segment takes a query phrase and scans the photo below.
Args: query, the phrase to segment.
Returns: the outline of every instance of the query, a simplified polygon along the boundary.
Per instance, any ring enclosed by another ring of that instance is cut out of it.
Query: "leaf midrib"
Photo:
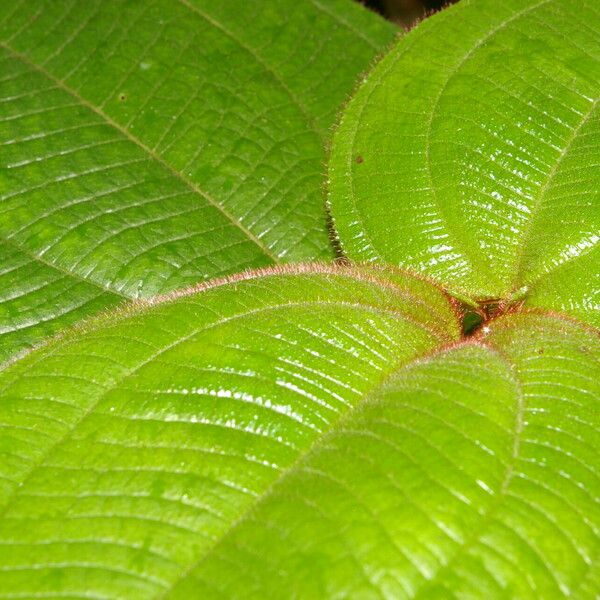
[[[139,148],[151,159],[162,166],[167,172],[185,185],[197,197],[201,197],[216,209],[230,222],[242,232],[246,238],[259,247],[263,254],[269,258],[275,263],[279,263],[280,259],[265,244],[209,194],[199,187],[183,173],[179,171],[127,129],[113,119],[101,109],[85,98],[61,79],[54,75],[44,67],[32,61],[25,55],[17,51],[5,42],[0,40],[0,47],[4,48],[13,57],[51,81],[59,88],[67,93],[83,106],[90,110],[102,119],[104,123],[115,129],[128,140],[133,143]]]

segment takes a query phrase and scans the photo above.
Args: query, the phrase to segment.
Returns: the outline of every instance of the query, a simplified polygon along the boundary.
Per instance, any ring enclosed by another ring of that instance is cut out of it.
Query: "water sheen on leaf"
[[[151,296],[246,268],[331,255],[323,211],[321,183],[325,140],[338,107],[352,88],[358,75],[392,38],[396,29],[351,1],[288,0],[256,3],[233,0],[165,0],[146,2],[48,0],[38,2],[10,1],[0,16],[0,361],[64,326],[128,298]]]
[[[598,451],[600,379],[589,376],[600,366],[600,343],[597,333],[559,317],[533,313],[504,316],[488,324],[479,335],[462,341],[455,307],[446,294],[428,281],[393,270],[339,269],[323,266],[300,266],[249,274],[153,304],[142,303],[69,332],[0,373],[0,449],[5,453],[0,463],[0,596],[88,596],[106,598],[198,598],[447,597],[449,590],[463,596],[532,598],[593,597],[600,547],[599,478],[594,467]]]
[[[351,259],[389,262],[414,268],[431,275],[455,293],[476,300],[524,298],[527,305],[569,312],[596,325],[600,324],[600,278],[598,244],[600,237],[600,108],[600,14],[597,2],[574,0],[466,0],[420,24],[379,63],[347,107],[334,139],[329,171],[331,212],[343,249]]]

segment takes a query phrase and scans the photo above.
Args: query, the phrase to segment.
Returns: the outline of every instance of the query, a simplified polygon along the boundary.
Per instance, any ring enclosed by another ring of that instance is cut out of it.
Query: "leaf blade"
[[[26,252],[101,287],[108,298],[114,292],[131,297],[147,297],[248,268],[330,254],[320,196],[323,148],[336,108],[353,84],[354,77],[394,35],[394,28],[359,7],[337,0],[325,10],[317,3],[268,3],[253,11],[236,3],[178,2],[146,4],[48,2],[33,7],[18,2],[0,18],[3,78],[1,96],[3,169],[0,181],[0,235]],[[83,306],[87,295],[77,296],[75,283],[62,304],[55,298],[22,340],[17,331],[1,340],[0,362],[82,315],[82,309],[60,320],[71,305]],[[35,299],[24,296],[17,310],[15,329],[32,316]],[[326,41],[333,47],[350,47],[347,57],[318,51]],[[354,32],[364,26],[363,37]]]
[[[461,341],[455,311],[443,292],[423,280],[396,271],[297,266],[231,278],[157,305],[123,309],[118,319],[100,319],[17,362],[0,375],[0,446],[3,450],[0,501],[5,512],[0,525],[0,559],[7,575],[0,586],[33,594],[31,568],[36,570],[36,592],[93,593],[109,597],[198,597],[286,595],[391,595],[403,597],[483,590],[491,597],[503,597],[506,585],[523,599],[572,593],[595,577],[591,565],[600,550],[598,492],[600,482],[593,466],[597,459],[599,340],[597,331],[558,317],[539,313],[507,315],[491,323],[478,337]]]
[[[409,598],[442,598],[452,594],[503,598],[507,589],[520,598],[575,596],[596,574],[595,561],[600,549],[597,526],[600,513],[595,495],[600,483],[593,467],[597,462],[597,402],[600,390],[586,375],[598,369],[598,332],[586,332],[551,317],[526,315],[499,319],[484,343],[466,343],[410,365],[375,393],[374,402],[366,401],[259,504],[258,509],[232,529],[198,565],[182,579],[168,597],[183,598],[196,594],[211,597],[245,595],[259,598],[267,589],[292,590],[299,595],[327,597],[337,595]],[[571,422],[559,405],[578,396],[569,389],[569,374],[584,384],[578,395],[584,402]],[[581,343],[589,350],[593,345],[595,358],[582,364]],[[550,376],[545,362],[554,362]],[[540,343],[546,354],[539,355]],[[236,576],[229,575],[234,564]]]
[[[191,558],[246,507],[338,413],[348,410],[363,388],[375,384],[393,364],[392,355],[401,361],[460,334],[455,314],[444,294],[430,285],[428,303],[415,309],[412,288],[422,292],[423,281],[397,274],[395,283],[357,270],[338,271],[324,266],[289,268],[291,275],[253,277],[212,288],[197,296],[186,297],[142,311],[155,313],[148,325],[125,312],[120,319],[88,326],[101,337],[96,342],[74,333],[33,354],[12,365],[1,375],[3,438],[0,444],[5,452],[2,477],[3,534],[14,553],[2,553],[7,575],[1,584],[16,589],[26,584],[25,554],[38,561],[44,545],[24,535],[23,524],[32,519],[54,531],[51,538],[63,531],[72,543],[57,550],[66,566],[64,585],[79,587],[81,569],[86,570],[87,585],[112,595],[131,594],[132,586],[141,596],[159,592]],[[151,554],[164,557],[149,581],[143,571],[144,562],[132,569],[129,562],[139,541],[152,536]],[[93,545],[75,539],[91,537],[100,522],[108,541],[124,545],[126,564],[116,564],[109,548],[100,548],[99,563],[93,557]],[[84,503],[61,524],[59,514],[78,495]],[[113,476],[129,489],[113,497],[106,485]],[[70,489],[56,494],[50,481],[70,477]],[[51,583],[55,569],[52,562],[41,568]],[[159,464],[143,466],[144,456],[160,456]],[[72,548],[85,553],[86,565],[70,554]],[[144,407],[147,394],[156,398],[155,410]],[[131,476],[145,487],[145,491],[130,489]],[[333,351],[349,359],[336,364],[329,355]],[[122,535],[108,532],[115,526],[128,530]],[[84,465],[70,462],[75,456],[86,457]],[[103,518],[97,511],[103,504],[109,510]],[[193,408],[202,399],[204,415]],[[137,494],[141,505],[130,513]],[[189,408],[167,408],[181,402]],[[90,442],[94,451],[80,451]],[[164,432],[152,440],[158,427]],[[22,485],[7,484],[16,478]],[[93,564],[107,564],[105,571]]]
[[[330,164],[330,207],[342,246],[351,258],[392,262],[428,273],[457,293],[481,301],[506,298],[525,286],[532,292],[531,305],[567,312],[597,324],[597,269],[591,266],[598,248],[597,176],[598,96],[600,81],[600,57],[594,28],[598,17],[593,5],[557,0],[503,3],[502,8],[484,0],[458,4],[425,22],[398,43],[397,47],[381,62],[351,102],[336,133]],[[569,294],[553,294],[549,285],[536,292],[539,277],[551,277]],[[564,272],[551,274],[571,259],[574,272],[570,281]]]

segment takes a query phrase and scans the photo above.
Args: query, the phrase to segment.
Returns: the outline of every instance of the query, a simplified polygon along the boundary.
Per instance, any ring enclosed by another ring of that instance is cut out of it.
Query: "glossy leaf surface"
[[[69,333],[12,365],[0,375],[1,522],[0,527],[0,595],[123,598],[190,598],[447,597],[449,589],[464,597],[485,592],[485,598],[593,597],[598,575],[599,536],[598,419],[600,345],[597,333],[560,318],[539,314],[509,315],[489,324],[480,337],[460,341],[457,315],[445,294],[428,282],[394,271],[337,270],[323,265],[252,274],[154,305],[142,304]]]
[[[77,2],[51,0],[46,2],[10,2],[0,16],[0,187],[0,360],[67,324],[127,298],[163,293],[212,277],[272,263],[330,256],[321,190],[325,140],[336,113],[358,75],[393,37],[395,29],[358,5],[344,0],[260,2],[185,0],[130,3],[100,0]]]
[[[466,0],[420,24],[381,61],[347,107],[335,136],[329,172],[331,210],[343,249],[351,259],[387,262],[411,267],[431,275],[455,293],[479,301],[525,297],[527,305],[565,311],[599,325],[600,155],[600,14],[597,2],[572,0]]]

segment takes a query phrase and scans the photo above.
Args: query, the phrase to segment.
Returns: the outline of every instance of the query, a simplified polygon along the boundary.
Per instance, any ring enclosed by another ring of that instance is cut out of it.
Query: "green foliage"
[[[600,448],[597,406],[600,380],[588,377],[600,359],[597,335],[561,318],[526,313],[501,317],[479,336],[460,341],[459,323],[450,300],[436,287],[412,276],[377,271],[298,267],[252,275],[156,305],[143,305],[98,320],[20,360],[1,377],[0,421],[7,427],[2,443],[10,459],[2,464],[0,562],[7,568],[0,584],[1,594],[17,589],[33,596],[61,589],[78,598],[91,588],[100,598],[147,597],[169,592],[175,597],[288,597],[290,586],[299,597],[383,595],[401,597],[452,590],[467,595],[479,590],[484,598],[497,597],[504,585],[520,598],[552,598],[581,586],[599,549],[600,515],[592,494],[600,484],[592,465]]]
[[[0,16],[0,112],[3,170],[0,179],[0,361],[62,327],[132,297],[148,297],[250,267],[332,256],[323,216],[321,184],[325,142],[339,106],[353,86],[357,76],[393,37],[393,28],[346,0],[261,2],[163,0],[159,2],[73,1],[17,2]]]
[[[599,160],[600,112],[598,105],[600,74],[600,19],[597,3],[574,0],[483,0],[458,4],[422,24],[386,55],[351,102],[336,133],[329,170],[331,210],[343,249],[350,259],[388,262],[427,272],[452,291],[475,300],[502,299],[525,295],[527,305],[569,312],[600,326],[600,291],[598,267],[600,164]]]
[[[594,5],[567,0],[523,1],[468,0],[419,24],[384,56],[345,107],[333,140],[329,170],[329,205],[341,247],[349,258],[383,264],[344,266],[322,263],[274,265],[330,256],[320,195],[323,147],[335,114],[358,74],[394,31],[358,6],[341,0],[122,2],[18,3],[0,20],[2,153],[5,168],[0,174],[0,360],[12,357],[0,375],[0,598],[377,598],[594,599],[600,594],[600,368],[598,239],[600,15]],[[18,357],[15,353],[58,331],[38,349]]]

